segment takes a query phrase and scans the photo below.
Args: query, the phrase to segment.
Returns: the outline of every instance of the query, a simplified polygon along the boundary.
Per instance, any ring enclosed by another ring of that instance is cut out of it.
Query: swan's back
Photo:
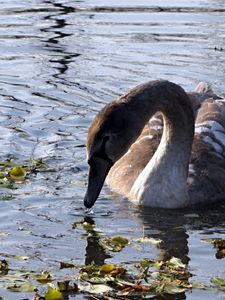
[[[225,198],[225,99],[215,99],[211,98],[204,102],[199,110],[195,125],[195,137],[193,142],[192,153],[190,161],[188,182],[189,186],[190,200],[193,204],[200,202],[211,202]]]
[[[195,133],[190,161],[188,178],[187,183],[189,188],[190,202],[193,204],[201,202],[209,202],[223,198],[225,194],[225,99],[220,99],[204,84],[199,84],[197,93],[189,94],[193,107],[196,111]],[[124,156],[115,163],[107,177],[107,182],[111,189],[116,192],[123,195],[128,195],[136,179],[152,157],[158,146],[161,139],[163,127],[162,117],[160,113],[156,115],[147,123],[139,137]]]

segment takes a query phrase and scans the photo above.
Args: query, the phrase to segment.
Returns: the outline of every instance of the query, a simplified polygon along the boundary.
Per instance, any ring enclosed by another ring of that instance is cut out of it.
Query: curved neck
[[[138,204],[155,206],[159,207],[170,208],[182,207],[187,205],[188,195],[186,184],[188,172],[188,168],[194,132],[194,114],[190,100],[185,92],[177,86],[167,82],[164,82],[161,88],[161,94],[157,97],[153,103],[151,100],[151,108],[147,111],[153,113],[160,110],[162,112],[164,124],[163,134],[159,145],[155,153],[152,158],[138,177],[134,183],[130,193],[130,198]]]

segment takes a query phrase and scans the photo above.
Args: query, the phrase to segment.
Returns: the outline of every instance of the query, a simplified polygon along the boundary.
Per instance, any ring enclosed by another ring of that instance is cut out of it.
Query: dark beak
[[[111,161],[100,157],[93,157],[89,163],[90,166],[88,180],[88,185],[86,194],[84,200],[84,204],[86,208],[91,208],[94,204],[98,197],[104,183],[106,177],[112,165]]]

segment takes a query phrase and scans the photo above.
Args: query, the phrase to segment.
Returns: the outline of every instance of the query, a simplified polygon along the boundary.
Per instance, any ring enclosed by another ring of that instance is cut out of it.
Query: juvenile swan
[[[88,131],[87,144],[87,157],[90,168],[89,173],[87,190],[83,204],[88,208],[93,206],[102,188],[105,179],[112,190],[128,198],[134,203],[138,205],[167,208],[175,208],[184,207],[199,203],[208,203],[225,199],[225,101],[216,97],[206,83],[200,83],[195,93],[188,94],[178,85],[171,82],[159,80],[150,82],[136,87],[104,107],[94,119]]]

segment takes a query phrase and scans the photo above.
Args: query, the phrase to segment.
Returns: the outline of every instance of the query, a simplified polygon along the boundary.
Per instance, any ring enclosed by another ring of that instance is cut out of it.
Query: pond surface
[[[224,95],[225,63],[225,0],[131,0],[97,0],[76,1],[62,0],[0,0],[0,127],[1,161],[14,158],[20,164],[41,158],[48,165],[46,169],[30,176],[26,183],[18,184],[15,190],[1,188],[0,231],[0,260],[6,259],[9,263],[11,274],[28,270],[36,272],[49,271],[57,278],[76,273],[73,269],[59,269],[60,262],[69,262],[80,266],[94,261],[98,264],[109,263],[119,264],[143,259],[164,260],[174,257],[180,258],[188,267],[191,274],[189,281],[210,286],[212,277],[225,278],[225,258],[216,258],[216,249],[209,243],[203,243],[204,238],[225,238],[225,206],[211,208],[210,212],[202,210],[196,212],[188,211],[141,210],[134,207],[125,199],[111,194],[105,186],[90,217],[100,232],[109,236],[121,235],[132,241],[143,236],[163,240],[161,247],[148,243],[136,248],[132,243],[120,252],[109,255],[99,247],[95,239],[87,239],[82,228],[72,229],[72,222],[83,221],[86,215],[83,205],[88,168],[85,159],[85,143],[88,126],[96,112],[107,103],[128,89],[140,83],[158,78],[169,79],[181,85],[187,90],[193,90],[199,81],[205,80],[210,82],[217,94]],[[171,299],[225,299],[225,292],[216,290],[193,289],[189,291],[173,295]],[[4,276],[0,276],[0,298],[9,300],[32,299],[34,293],[9,291],[4,284]],[[75,295],[69,294],[68,299],[94,299],[85,292]],[[39,285],[39,291],[42,295],[47,289],[46,285]],[[160,295],[153,299],[162,299]]]

